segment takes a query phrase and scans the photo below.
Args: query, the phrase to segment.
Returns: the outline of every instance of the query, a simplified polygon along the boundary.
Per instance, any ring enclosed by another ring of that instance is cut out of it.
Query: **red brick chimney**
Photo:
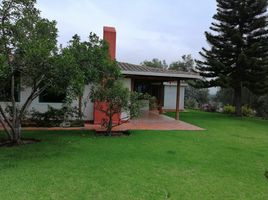
[[[114,27],[108,27],[104,26],[103,31],[103,39],[108,42],[109,46],[109,53],[112,60],[115,60],[116,58],[116,31]]]

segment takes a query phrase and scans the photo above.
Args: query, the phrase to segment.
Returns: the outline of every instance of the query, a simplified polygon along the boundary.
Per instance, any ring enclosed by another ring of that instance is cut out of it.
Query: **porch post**
[[[176,102],[176,115],[175,119],[178,120],[179,120],[179,114],[180,100],[180,81],[178,78],[177,83],[177,87]]]

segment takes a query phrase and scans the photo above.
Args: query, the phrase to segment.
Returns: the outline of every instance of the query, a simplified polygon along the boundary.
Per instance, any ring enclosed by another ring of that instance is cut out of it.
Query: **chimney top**
[[[109,46],[109,54],[111,59],[114,60],[116,59],[116,31],[114,27],[112,27],[104,26],[103,29],[103,39],[108,42]]]
[[[112,32],[116,32],[115,27],[104,26],[104,28],[103,26],[104,31]]]

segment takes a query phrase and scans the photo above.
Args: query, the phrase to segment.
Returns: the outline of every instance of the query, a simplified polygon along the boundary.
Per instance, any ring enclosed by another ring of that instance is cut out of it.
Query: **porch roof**
[[[162,77],[178,79],[201,79],[201,77],[198,73],[188,72],[179,71],[166,69],[149,67],[145,66],[138,65],[122,62],[118,62],[118,66],[121,70],[123,75],[130,76],[158,77]]]

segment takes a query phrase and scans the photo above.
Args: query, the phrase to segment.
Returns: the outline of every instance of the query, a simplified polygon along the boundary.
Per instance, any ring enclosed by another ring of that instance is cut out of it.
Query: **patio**
[[[185,122],[179,121],[176,120],[167,116],[160,114],[157,113],[159,112],[151,111],[143,111],[143,112],[139,118],[137,119],[130,120],[129,122],[113,128],[113,131],[117,131],[138,130],[161,130],[165,131],[172,130],[189,130],[196,131],[205,130],[201,128]],[[94,129],[94,130],[99,131],[103,131],[103,127],[101,129],[99,125],[94,125],[88,124],[85,126],[89,129],[95,128]]]

